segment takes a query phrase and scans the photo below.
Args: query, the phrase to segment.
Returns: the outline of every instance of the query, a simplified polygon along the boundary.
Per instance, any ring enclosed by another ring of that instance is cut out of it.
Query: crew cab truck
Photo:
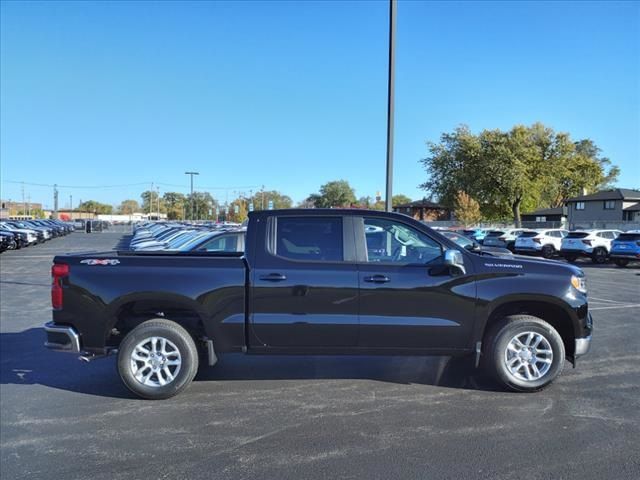
[[[575,266],[553,261],[500,256],[465,249],[421,223],[405,215],[374,211],[321,209],[307,210],[294,209],[250,212],[245,252],[107,252],[58,256],[54,258],[52,289],[53,321],[46,324],[47,348],[78,353],[87,360],[117,352],[117,367],[124,384],[137,396],[158,400],[176,395],[190,384],[200,363],[216,364],[217,356],[229,351],[256,354],[365,354],[470,356],[477,367],[481,362],[506,388],[523,392],[539,391],[560,375],[566,358],[573,362],[589,350],[592,328],[583,272]]]

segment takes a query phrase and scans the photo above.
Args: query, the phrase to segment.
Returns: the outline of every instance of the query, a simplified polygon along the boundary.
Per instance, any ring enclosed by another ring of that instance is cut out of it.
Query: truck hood
[[[516,255],[511,256],[501,256],[492,258],[487,256],[478,259],[481,266],[486,269],[504,272],[538,273],[583,276],[583,271],[578,267],[561,261],[533,258],[528,256]]]

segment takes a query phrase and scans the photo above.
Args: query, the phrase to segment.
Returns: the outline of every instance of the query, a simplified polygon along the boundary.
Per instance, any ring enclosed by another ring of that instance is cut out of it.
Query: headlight
[[[580,292],[586,294],[587,292],[586,280],[584,276],[578,277],[580,276],[572,275],[571,279],[571,283],[574,288]]]

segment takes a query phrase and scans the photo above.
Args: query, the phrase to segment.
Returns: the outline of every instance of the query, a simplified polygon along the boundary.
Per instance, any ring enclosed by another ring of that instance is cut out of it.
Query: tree
[[[210,220],[215,219],[215,210],[218,205],[217,201],[207,192],[194,192],[193,196],[190,194],[186,196],[185,205],[185,210],[187,218],[198,220]],[[193,211],[191,215],[191,202],[193,198]]]
[[[141,195],[143,201],[142,206],[142,211],[146,213],[154,213],[159,211],[161,213],[166,213],[166,209],[164,203],[159,195],[158,191],[153,190],[144,191]]]
[[[125,200],[121,202],[120,206],[118,208],[118,213],[125,215],[130,215],[140,211],[140,206],[136,200],[128,199],[130,200]]]
[[[480,210],[480,206],[477,201],[463,191],[459,191],[456,196],[454,206],[454,214],[456,218],[466,226],[477,224],[482,218]]]
[[[291,208],[293,204],[292,199],[288,196],[281,193],[275,190],[265,191],[256,192],[253,196],[248,199],[249,202],[253,202],[255,210],[267,209],[270,201],[273,203],[273,209],[282,209]]]
[[[162,198],[166,209],[167,217],[169,220],[184,219],[184,213],[187,211],[186,198],[184,194],[176,192],[165,192]]]
[[[395,207],[399,205],[410,203],[412,201],[411,198],[403,194],[392,195],[392,206]]]
[[[607,159],[600,156],[600,151],[591,140],[572,141],[568,133],[558,133],[539,123],[529,127],[517,125],[507,132],[496,130],[485,130],[476,136],[465,126],[458,127],[454,132],[441,134],[440,143],[428,143],[429,155],[422,162],[430,178],[420,186],[439,198],[440,202],[450,207],[454,205],[457,192],[462,191],[479,201],[482,216],[491,219],[502,219],[510,215],[519,227],[521,210],[562,205],[567,198],[581,193],[583,188],[596,189],[615,181],[620,170]]]
[[[97,201],[89,200],[90,201],[81,202],[78,206],[77,211],[91,212],[97,214],[112,214],[113,210],[113,205],[103,204]]]
[[[356,203],[355,191],[346,180],[339,180],[337,181],[331,181],[321,186],[319,194],[312,194],[309,198],[309,200],[313,200],[314,205],[319,208],[344,207],[348,207]]]
[[[232,222],[241,223],[247,219],[248,214],[247,203],[246,199],[239,198],[230,203],[228,209],[227,216],[227,220]]]

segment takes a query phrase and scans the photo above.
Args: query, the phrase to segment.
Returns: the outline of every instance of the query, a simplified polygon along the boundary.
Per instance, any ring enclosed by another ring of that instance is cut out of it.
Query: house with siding
[[[612,190],[602,191],[591,194],[578,196],[571,198],[566,201],[568,219],[570,227],[575,227],[592,223],[640,221],[640,191],[629,189],[618,188]]]

